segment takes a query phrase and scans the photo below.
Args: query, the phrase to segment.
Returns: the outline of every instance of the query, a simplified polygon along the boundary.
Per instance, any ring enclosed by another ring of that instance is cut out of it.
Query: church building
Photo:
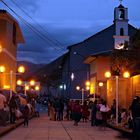
[[[108,83],[111,83],[113,79],[109,81],[105,78],[104,74],[105,72],[110,70],[110,55],[113,49],[123,49],[124,45],[125,42],[129,42],[129,38],[135,34],[136,30],[136,28],[129,24],[128,21],[128,9],[121,4],[119,6],[114,9],[114,19],[113,24],[103,30],[84,40],[84,41],[74,45],[68,47],[67,59],[65,59],[65,63],[63,63],[62,80],[62,81],[66,86],[65,96],[71,99],[82,99],[81,90],[76,90],[76,86],[78,86],[84,89],[84,98],[88,96],[89,94],[98,95],[103,98],[107,99],[110,105],[115,97],[115,86],[114,84],[112,85]],[[129,79],[125,79],[121,78],[122,79],[119,79],[119,87],[122,84],[122,89],[119,88],[119,95],[120,101],[123,107],[126,107],[130,100],[127,100],[127,96],[132,97],[133,95],[132,90],[128,89],[131,85],[129,85],[130,83],[131,82],[127,83]],[[90,92],[86,90],[85,81],[89,80],[90,82]],[[99,83],[102,82],[103,86],[99,86]]]

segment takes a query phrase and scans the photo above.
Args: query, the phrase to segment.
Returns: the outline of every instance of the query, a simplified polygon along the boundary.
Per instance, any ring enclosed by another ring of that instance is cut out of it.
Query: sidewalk
[[[23,123],[23,119],[19,119],[21,120],[17,120],[15,124],[7,124],[7,126],[0,126],[0,137],[12,130],[14,129]]]
[[[108,125],[109,127],[119,131],[122,132],[126,133],[131,135],[132,133],[132,129],[128,129],[123,127],[119,125],[117,126],[114,124],[108,123]]]
[[[7,134],[2,137],[1,136],[1,140],[10,140],[8,139],[15,140],[20,140],[18,139],[25,140],[25,139],[32,140],[110,140],[121,140],[119,139],[129,140],[129,138],[128,137],[124,137],[121,135],[123,134],[118,131],[106,127],[105,129],[102,127],[91,127],[90,122],[88,122],[86,123],[81,121],[78,126],[74,126],[73,123],[73,121],[65,121],[67,120],[61,121],[50,121],[47,115],[48,114],[43,113],[45,114],[41,114],[39,118],[34,118],[30,120],[29,125],[30,126],[26,127],[21,126],[16,129],[16,131],[12,131],[12,132]],[[13,127],[12,129],[13,129],[17,127]],[[20,123],[18,122],[17,122],[18,124]],[[22,139],[21,137],[22,134]]]
[[[6,134],[16,128],[22,124],[23,124],[24,120],[22,119],[18,119],[20,120],[17,120],[15,124],[8,124],[5,126],[0,126],[0,137]],[[31,119],[34,117],[32,116],[29,118]]]

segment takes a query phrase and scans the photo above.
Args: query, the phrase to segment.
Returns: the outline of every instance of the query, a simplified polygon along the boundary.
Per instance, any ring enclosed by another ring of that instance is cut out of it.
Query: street
[[[29,123],[29,128],[25,127],[22,125],[4,136],[0,138],[0,140],[128,140],[128,138],[126,138],[122,137],[120,132],[114,130],[109,128],[104,128],[106,129],[99,127],[92,127],[90,126],[90,122],[84,123],[85,122],[80,122],[78,126],[73,126],[73,122],[71,121],[50,121],[46,113],[41,113],[41,114],[40,118],[33,118]]]

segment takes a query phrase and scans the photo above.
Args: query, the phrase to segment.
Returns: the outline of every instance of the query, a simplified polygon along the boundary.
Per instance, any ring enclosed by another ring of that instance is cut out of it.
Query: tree
[[[133,75],[140,74],[140,30],[138,29],[135,34],[131,37],[130,36],[130,41],[129,43],[127,42],[124,43],[124,48],[120,50],[113,49],[115,50],[112,51],[111,58],[111,67],[112,75],[119,75],[124,72],[124,71],[129,70],[132,76]]]

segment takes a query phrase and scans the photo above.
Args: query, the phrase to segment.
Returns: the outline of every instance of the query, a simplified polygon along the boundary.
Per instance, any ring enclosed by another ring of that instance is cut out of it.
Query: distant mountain
[[[21,65],[23,65],[25,68],[25,72],[23,76],[19,76],[23,78],[21,79],[27,80],[25,79],[29,79],[27,78],[33,75],[33,73],[34,73],[40,69],[41,68],[45,66],[45,64],[36,64],[31,62],[25,61],[18,61],[17,63],[17,67]]]

